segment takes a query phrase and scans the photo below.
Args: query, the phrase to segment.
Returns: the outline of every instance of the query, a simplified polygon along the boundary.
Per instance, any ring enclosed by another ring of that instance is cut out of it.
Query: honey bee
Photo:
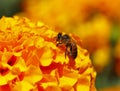
[[[58,33],[56,40],[57,41],[57,45],[55,46],[64,45],[65,45],[66,48],[65,51],[66,49],[65,54],[65,58],[66,56],[66,55],[71,58],[74,59],[77,57],[77,47],[76,43],[70,36],[66,34],[62,35],[61,31],[60,33]]]

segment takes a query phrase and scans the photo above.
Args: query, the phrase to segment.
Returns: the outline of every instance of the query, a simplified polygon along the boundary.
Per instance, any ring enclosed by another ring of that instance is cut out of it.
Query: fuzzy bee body
[[[62,44],[66,46],[65,56],[65,58],[67,54],[68,56],[69,57],[75,59],[77,56],[77,46],[75,42],[70,36],[66,34],[62,35],[62,33],[58,33],[56,41],[57,41],[57,45],[58,47],[61,43]]]

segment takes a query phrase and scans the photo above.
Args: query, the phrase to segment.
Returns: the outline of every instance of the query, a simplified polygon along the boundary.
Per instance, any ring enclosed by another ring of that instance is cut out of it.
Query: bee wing
[[[83,47],[82,42],[82,41],[79,36],[75,35],[76,34],[71,34],[73,41],[75,41],[77,45],[81,46],[82,47]]]

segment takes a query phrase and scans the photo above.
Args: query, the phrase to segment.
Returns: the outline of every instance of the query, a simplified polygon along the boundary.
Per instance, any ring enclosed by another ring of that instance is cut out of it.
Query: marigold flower
[[[63,48],[58,48],[55,41],[57,33],[49,28],[41,22],[33,23],[29,20],[26,18],[21,18],[15,16],[15,17],[11,18],[3,17],[0,21],[0,91],[51,91],[49,90],[56,91],[96,91],[95,86],[94,87],[96,73],[91,63],[88,52],[80,46],[79,41],[80,39],[76,36],[72,34],[71,33],[71,37],[75,39],[77,44],[78,52],[77,58],[71,62],[70,63],[71,60],[67,55],[65,59],[65,51],[61,49]],[[74,65],[70,64],[74,61]]]

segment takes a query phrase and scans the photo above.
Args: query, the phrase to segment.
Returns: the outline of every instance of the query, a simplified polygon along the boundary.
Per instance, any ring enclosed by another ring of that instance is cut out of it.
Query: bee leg
[[[66,57],[66,56],[70,55],[69,54],[68,48],[66,48],[65,53],[65,59]]]
[[[55,45],[58,46],[62,44],[62,42],[61,44],[60,42]]]
[[[65,58],[66,60],[67,51],[65,51]]]

